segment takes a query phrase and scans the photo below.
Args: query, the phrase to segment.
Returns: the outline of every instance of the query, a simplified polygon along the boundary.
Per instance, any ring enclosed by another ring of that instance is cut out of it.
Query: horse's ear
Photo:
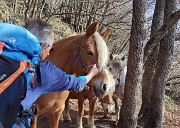
[[[126,59],[125,55],[120,59],[123,61]]]
[[[86,32],[86,36],[91,36],[92,35],[98,30],[99,24],[98,22],[94,22],[87,28]]]
[[[51,48],[49,52],[50,53],[52,53],[54,50],[54,48]]]
[[[111,30],[112,29],[108,28],[103,32],[102,31],[101,35],[105,41],[106,40],[107,40],[111,31]]]
[[[114,59],[113,58],[113,53],[111,53],[109,57],[110,57],[110,60]]]
[[[30,20],[27,16],[25,19],[25,22],[29,22]]]

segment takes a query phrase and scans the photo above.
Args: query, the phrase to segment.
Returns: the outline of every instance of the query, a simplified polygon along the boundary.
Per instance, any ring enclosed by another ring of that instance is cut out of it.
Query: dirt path
[[[103,118],[103,111],[101,106],[99,102],[96,105],[95,117],[95,122],[96,128],[114,128],[115,116],[116,115],[111,115],[110,119],[107,119]],[[180,109],[178,112],[174,112],[166,111],[165,114],[165,123],[164,123],[162,128],[180,128]],[[72,122],[66,122],[60,121],[60,127],[58,128],[76,128],[75,123],[76,125],[77,113],[77,100],[70,100],[70,107],[71,105],[70,113],[72,120]],[[49,119],[47,115],[43,115],[39,117],[38,122],[38,128],[49,128]],[[87,124],[88,112],[88,102],[86,99],[85,106],[85,114],[83,118],[83,126],[84,128],[88,128]]]

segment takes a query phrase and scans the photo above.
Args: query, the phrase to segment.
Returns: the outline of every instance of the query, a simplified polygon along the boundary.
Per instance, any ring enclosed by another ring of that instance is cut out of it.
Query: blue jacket
[[[41,94],[48,92],[58,92],[66,90],[80,90],[85,87],[86,83],[86,78],[83,76],[76,77],[73,75],[69,75],[64,72],[60,69],[58,68],[50,62],[40,61],[40,65],[41,79],[42,87],[37,87],[37,75],[35,72],[35,79],[34,88],[32,88],[29,86],[28,86],[26,98],[22,101],[23,108],[26,109],[30,107],[36,100]]]

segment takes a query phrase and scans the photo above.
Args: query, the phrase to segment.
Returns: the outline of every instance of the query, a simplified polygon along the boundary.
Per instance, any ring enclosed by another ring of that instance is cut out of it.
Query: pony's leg
[[[119,118],[120,108],[118,98],[114,93],[113,98],[115,105],[116,116],[116,120],[115,125],[117,125]]]
[[[36,128],[37,126],[37,121],[38,115],[34,116],[34,119],[31,125],[30,124],[30,128]]]
[[[83,97],[79,97],[78,100],[78,115],[76,124],[77,128],[83,128],[82,123],[82,118],[84,114],[84,104],[85,98]]]
[[[62,102],[64,101],[60,102],[56,102],[56,104],[54,104],[53,108],[49,111],[50,117],[50,128],[58,128],[59,126],[59,124],[60,118],[64,110],[65,104]]]
[[[63,115],[64,113],[63,117],[64,121],[71,122],[72,121],[69,113],[69,99],[70,98],[66,99],[65,103],[65,107],[64,111]]]
[[[55,122],[54,119],[54,117],[55,119],[54,114],[50,114],[50,128],[52,128]]]
[[[95,98],[89,99],[89,113],[88,124],[89,128],[96,128],[95,124],[94,123],[94,115],[95,105],[97,98],[98,97],[93,97]]]
[[[59,121],[62,114],[63,110],[60,109],[60,110],[52,114],[50,114],[50,128],[58,128],[59,126]]]
[[[60,118],[61,121],[64,121],[63,112]]]
[[[113,100],[115,104],[115,108],[116,114],[120,109],[118,99],[118,98],[114,93],[113,98]]]

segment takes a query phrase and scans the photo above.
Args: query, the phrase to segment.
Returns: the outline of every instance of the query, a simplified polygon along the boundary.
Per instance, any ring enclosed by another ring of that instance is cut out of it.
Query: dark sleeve
[[[86,78],[83,76],[75,77],[77,76],[67,74],[60,69],[58,68],[50,62],[41,61],[40,64],[41,78],[42,86],[48,86],[48,91],[55,92],[67,90],[80,90],[86,86]]]

